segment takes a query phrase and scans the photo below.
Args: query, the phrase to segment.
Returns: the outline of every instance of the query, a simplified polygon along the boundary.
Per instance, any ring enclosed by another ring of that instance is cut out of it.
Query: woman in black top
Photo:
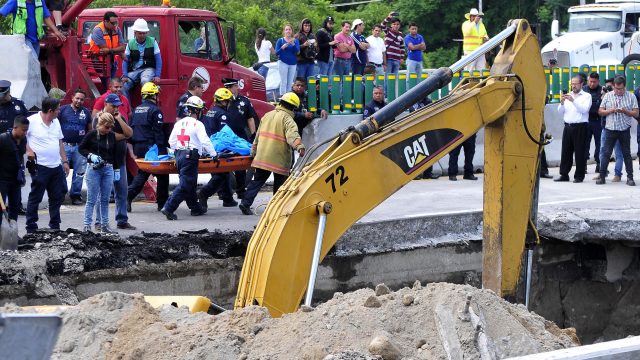
[[[84,231],[91,231],[92,215],[99,196],[99,202],[101,217],[100,221],[102,233],[115,233],[109,226],[109,219],[108,212],[109,198],[114,181],[118,181],[120,176],[119,171],[120,165],[116,156],[116,143],[117,139],[116,134],[112,131],[115,121],[114,117],[109,113],[104,112],[99,115],[96,128],[87,133],[79,146],[79,151],[83,156],[87,157],[88,163],[87,170],[85,175],[87,187],[87,198],[84,219]]]

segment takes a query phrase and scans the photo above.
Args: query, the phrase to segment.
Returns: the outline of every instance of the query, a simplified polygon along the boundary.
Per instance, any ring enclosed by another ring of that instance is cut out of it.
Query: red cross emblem
[[[177,136],[178,141],[180,141],[181,145],[184,147],[186,147],[188,142],[190,141],[190,136],[185,134],[185,128],[181,129],[181,133]]]

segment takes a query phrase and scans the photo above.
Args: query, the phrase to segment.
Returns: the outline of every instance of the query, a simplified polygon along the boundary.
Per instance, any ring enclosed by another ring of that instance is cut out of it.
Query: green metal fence
[[[386,86],[385,94],[388,101],[392,101],[414,87],[420,82],[428,78],[428,74],[424,73],[420,75],[402,73],[397,75],[391,74],[387,76],[371,74],[367,75],[325,76],[320,76],[319,79],[309,78],[309,89],[319,88],[317,92],[309,91],[309,111],[315,111],[322,108],[332,114],[349,114],[362,113],[365,105],[372,101],[373,86]],[[605,80],[619,74],[624,75],[627,79],[627,89],[631,91],[640,86],[640,65],[630,65],[625,68],[622,64],[612,65],[588,66],[564,68],[544,68],[545,75],[550,102],[559,102],[563,90],[570,90],[570,79],[580,72],[586,75],[592,72],[597,72],[600,77],[600,83],[604,84]],[[455,75],[449,85],[429,95],[432,100],[437,100],[449,94],[451,90],[457,86],[462,78],[471,76],[476,77],[486,77],[490,74],[488,69],[481,72],[476,70],[472,75],[467,70]]]

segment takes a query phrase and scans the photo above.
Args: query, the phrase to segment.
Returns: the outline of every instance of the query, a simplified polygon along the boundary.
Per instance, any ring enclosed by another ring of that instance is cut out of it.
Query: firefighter
[[[210,109],[202,119],[206,130],[209,137],[215,133],[221,130],[224,125],[228,125],[229,117],[227,110],[233,95],[229,89],[225,88],[219,88],[214,95],[215,106]],[[208,198],[213,195],[216,191],[220,191],[223,195],[223,207],[234,207],[239,204],[233,198],[230,183],[230,173],[212,173],[209,181],[198,193],[198,200],[201,206],[206,209]]]
[[[198,202],[196,192],[198,172],[198,166],[200,155],[209,155],[215,157],[216,153],[206,132],[205,127],[202,122],[198,120],[204,107],[204,102],[198,96],[193,96],[186,101],[185,106],[188,112],[188,116],[176,122],[169,138],[169,144],[175,153],[176,159],[176,163],[179,174],[179,184],[173,192],[161,211],[168,220],[177,220],[177,216],[174,213],[182,201],[186,201],[188,207],[190,208],[192,216],[199,216],[206,213],[206,208],[202,208]]]
[[[152,82],[147,82],[142,86],[141,93],[143,100],[140,106],[135,109],[131,122],[131,126],[133,129],[132,143],[134,156],[137,158],[144,158],[147,152],[153,145],[157,146],[159,155],[167,155],[165,135],[163,129],[164,118],[161,110],[157,105],[160,87]],[[151,174],[139,169],[137,174],[128,188],[128,211],[131,211],[131,205],[132,201],[140,192]],[[157,208],[159,212],[167,201],[169,189],[169,175],[155,175],[157,180]]]

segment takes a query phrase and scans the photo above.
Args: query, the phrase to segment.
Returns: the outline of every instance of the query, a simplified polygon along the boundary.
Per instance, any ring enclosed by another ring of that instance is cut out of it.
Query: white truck
[[[595,4],[575,6],[569,8],[569,27],[567,32],[559,35],[556,20],[552,26],[552,40],[541,49],[543,64],[548,65],[550,59],[556,59],[558,66],[563,67],[590,65],[605,65],[622,64],[626,65],[633,62],[640,62],[640,34],[639,29],[640,7],[640,0],[628,0],[624,1],[608,0],[596,0]]]

